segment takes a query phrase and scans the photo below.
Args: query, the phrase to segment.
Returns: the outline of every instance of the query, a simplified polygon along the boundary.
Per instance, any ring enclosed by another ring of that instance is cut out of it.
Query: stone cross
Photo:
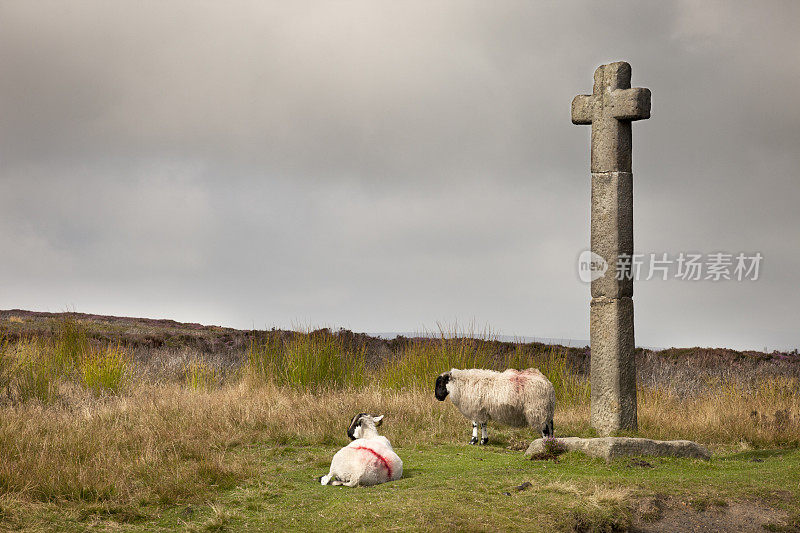
[[[633,280],[629,268],[623,270],[622,279],[618,279],[618,259],[622,256],[622,265],[633,253],[633,181],[631,160],[632,144],[631,121],[650,118],[651,94],[647,88],[631,88],[631,66],[624,61],[599,66],[594,75],[593,95],[577,95],[572,102],[572,123],[591,125],[591,250],[609,263],[605,275],[591,282],[590,329],[591,357],[590,365],[591,385],[591,425],[603,436],[622,429],[635,430],[637,426],[636,377],[634,350]]]

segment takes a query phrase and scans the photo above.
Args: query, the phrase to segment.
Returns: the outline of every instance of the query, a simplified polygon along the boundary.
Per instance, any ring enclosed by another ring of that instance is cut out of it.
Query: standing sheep
[[[438,376],[435,385],[435,397],[442,402],[449,395],[452,402],[466,418],[472,420],[473,428],[472,438],[469,443],[478,444],[478,425],[482,431],[480,445],[488,444],[487,421],[492,420],[498,423],[514,427],[530,426],[541,431],[544,437],[553,436],[553,420],[555,405],[555,392],[552,384],[538,369],[530,368],[522,371],[510,369],[500,372],[482,369],[453,369]]]
[[[394,451],[388,439],[378,434],[376,427],[381,425],[384,416],[374,416],[364,413],[360,413],[353,418],[347,432],[348,436],[352,441],[349,445],[341,449],[334,455],[328,475],[321,477],[319,482],[323,485],[345,485],[350,487],[375,485],[389,481],[400,479],[402,475],[403,464],[400,458]]]

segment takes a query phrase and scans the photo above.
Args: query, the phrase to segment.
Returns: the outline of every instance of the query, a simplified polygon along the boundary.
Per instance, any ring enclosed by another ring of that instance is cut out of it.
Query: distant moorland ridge
[[[189,349],[205,355],[222,355],[229,357],[244,353],[251,342],[257,341],[267,335],[290,335],[294,333],[286,330],[245,330],[195,323],[184,323],[169,319],[135,318],[72,312],[57,313],[13,309],[0,311],[0,335],[10,341],[32,336],[46,336],[51,334],[59,320],[74,320],[84,325],[90,340],[98,342],[114,342],[135,350],[148,349]],[[748,350],[742,351],[725,348],[707,348],[693,347],[656,350],[637,348],[637,359],[647,366],[647,360],[655,359],[675,365],[708,368],[734,366],[770,367],[773,371],[784,370],[792,374],[800,374],[800,355],[797,350],[765,352]],[[390,339],[340,329],[331,332],[347,345],[364,350],[369,362],[380,362],[412,342],[438,342],[438,338],[400,336]],[[580,372],[588,372],[589,347],[573,347],[538,342],[516,343],[511,341],[477,337],[471,341],[502,355],[520,344],[539,349],[556,348],[567,356],[572,366]]]

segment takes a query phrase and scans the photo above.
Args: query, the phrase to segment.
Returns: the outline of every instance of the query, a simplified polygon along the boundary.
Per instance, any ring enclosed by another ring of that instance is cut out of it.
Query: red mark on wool
[[[528,379],[529,372],[525,371],[513,371],[513,372],[509,379],[514,387],[514,391],[518,393],[522,391]]]
[[[392,477],[392,469],[388,461],[381,455],[374,450],[370,448],[362,446],[357,446],[353,449],[360,450],[364,450],[369,452],[385,467],[387,471],[388,477],[390,480]]]

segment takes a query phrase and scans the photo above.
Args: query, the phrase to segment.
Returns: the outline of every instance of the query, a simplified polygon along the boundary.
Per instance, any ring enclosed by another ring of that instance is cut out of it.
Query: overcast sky
[[[633,65],[633,85],[652,89],[652,119],[634,123],[635,245],[638,252],[759,252],[764,256],[758,281],[640,281],[635,290],[637,344],[651,346],[800,347],[800,1],[596,2],[363,1],[359,2],[37,2],[5,0],[0,11],[0,307],[164,318],[237,327],[341,326],[360,331],[404,331],[471,322],[502,334],[587,340],[589,288],[578,279],[576,258],[589,244],[589,127],[570,124],[572,96],[591,91],[593,70],[605,61],[626,60]]]

